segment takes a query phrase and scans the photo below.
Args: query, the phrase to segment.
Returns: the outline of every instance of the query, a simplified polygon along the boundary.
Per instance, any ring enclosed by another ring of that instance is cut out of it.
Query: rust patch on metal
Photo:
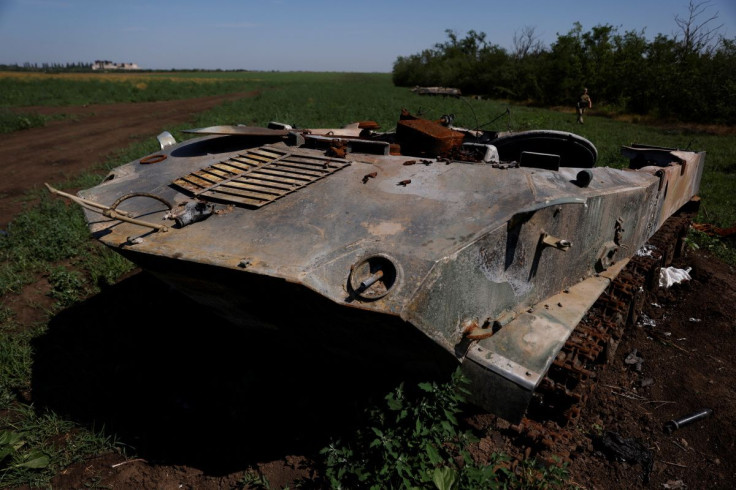
[[[403,231],[404,231],[404,225],[402,223],[394,222],[387,222],[386,221],[372,224],[367,223],[363,224],[368,231],[371,235],[378,236],[386,236],[395,235]]]
[[[450,129],[435,121],[417,118],[404,111],[397,125],[396,136],[402,152],[408,154],[433,156],[446,155],[454,149],[461,146],[464,138],[464,133]]]
[[[229,159],[192,173],[174,181],[173,184],[199,198],[217,200],[248,207],[260,207],[321,179],[351,164],[349,161],[329,158],[297,150],[287,151],[269,146],[262,146],[245,152]]]
[[[151,164],[158,163],[166,159],[167,159],[167,155],[161,154],[155,154],[140,159],[139,162],[141,164]]]
[[[363,184],[367,183],[369,179],[375,178],[377,176],[377,172],[372,172],[363,176],[362,181]]]
[[[338,158],[345,158],[347,153],[347,144],[343,140],[336,139],[331,142],[330,146],[327,150],[325,155]]]
[[[380,129],[380,125],[376,122],[374,121],[369,120],[365,121],[360,121],[357,126],[361,129],[374,130]]]

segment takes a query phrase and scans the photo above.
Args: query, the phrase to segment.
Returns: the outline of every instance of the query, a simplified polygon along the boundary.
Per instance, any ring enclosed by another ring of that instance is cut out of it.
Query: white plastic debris
[[[637,349],[633,349],[626,357],[624,360],[625,364],[634,366],[635,370],[640,372],[642,369],[642,364],[644,360],[638,353]]]
[[[646,327],[656,327],[656,322],[645,314],[643,312],[639,317],[638,324],[639,324]]]
[[[665,267],[667,268],[662,268],[660,272],[659,285],[661,287],[669,288],[674,284],[678,284],[686,280],[691,280],[689,273],[692,268],[680,269],[673,267]]]
[[[693,317],[689,318],[689,321],[692,322],[699,322],[703,321],[699,318],[696,318]]]
[[[654,245],[646,244],[643,246],[638,250],[637,251],[635,255],[638,256],[648,256],[646,257],[652,256],[652,251],[657,249]]]
[[[683,490],[687,488],[686,484],[681,480],[670,480],[663,484],[663,488],[669,490]]]

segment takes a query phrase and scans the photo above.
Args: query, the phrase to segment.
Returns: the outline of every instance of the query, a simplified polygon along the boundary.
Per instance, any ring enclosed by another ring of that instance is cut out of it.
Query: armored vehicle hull
[[[632,169],[592,168],[596,153],[591,143],[570,133],[531,133],[532,151],[525,151],[523,137],[469,131],[407,116],[405,128],[394,133],[375,133],[367,123],[334,130],[294,130],[282,124],[269,128],[219,127],[194,130],[203,136],[177,144],[163,137],[161,151],[114,169],[102,184],[71,197],[85,207],[90,230],[98,240],[155,273],[197,301],[214,307],[230,320],[248,326],[274,326],[269,315],[254,314],[264,297],[278,298],[284,309],[273,314],[299,322],[299,311],[289,311],[296,294],[319,295],[338,308],[365,311],[417,329],[461,365],[471,379],[474,402],[511,420],[518,420],[576,325],[636,252],[671,216],[697,194],[705,153],[639,146],[626,148]],[[499,148],[512,141],[514,161],[498,158]],[[347,323],[342,334],[362,341]]]

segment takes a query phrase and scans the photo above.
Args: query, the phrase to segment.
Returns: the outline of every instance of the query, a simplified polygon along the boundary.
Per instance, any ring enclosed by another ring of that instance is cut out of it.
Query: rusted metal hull
[[[460,89],[447,87],[420,87],[418,86],[410,90],[419,95],[435,95],[456,97],[460,97],[462,94]]]
[[[289,308],[291,297],[300,291],[325,298],[338,308],[371,312],[417,329],[465,369],[472,380],[475,401],[511,420],[522,416],[530,398],[578,322],[630,258],[673,212],[685,204],[697,192],[705,154],[662,150],[637,170],[561,167],[555,170],[424,157],[444,151],[430,147],[445,136],[463,139],[438,125],[426,134],[442,134],[426,144],[421,136],[396,135],[404,151],[421,159],[389,154],[393,141],[336,138],[292,133],[282,141],[262,140],[258,130],[247,136],[207,136],[162,149],[161,159],[148,157],[115,169],[104,183],[79,195],[104,207],[131,192],[157,195],[160,201],[138,196],[125,200],[125,211],[136,219],[171,224],[167,231],[149,229],[88,211],[87,217],[93,236],[235,322],[253,326],[270,326],[268,313],[254,314],[253,304],[263,304],[263,293],[276,300],[274,308]],[[161,203],[191,203],[195,198],[206,199],[209,212],[185,227],[170,223],[171,210]],[[356,335],[349,324],[344,324],[344,335]],[[294,323],[299,323],[300,311],[292,311]]]

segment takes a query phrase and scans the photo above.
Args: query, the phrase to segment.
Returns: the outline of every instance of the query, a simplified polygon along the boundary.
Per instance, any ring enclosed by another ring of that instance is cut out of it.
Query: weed
[[[52,198],[45,193],[38,193],[39,201],[38,205],[15,217],[9,226],[6,233],[0,236],[0,258],[4,260],[23,260],[29,262],[52,262],[70,258],[78,254],[84,245],[88,242],[89,236],[82,214],[77,208],[71,208],[61,200]]]
[[[30,379],[32,363],[32,351],[30,342],[35,332],[29,330],[15,331],[6,322],[0,329],[0,411],[7,410],[16,398],[16,393],[26,391],[30,386]]]
[[[23,447],[27,443],[25,434],[8,431],[0,432],[0,469],[11,468],[24,468],[35,469],[44,468],[49,465],[49,459],[47,454],[37,448],[24,453],[20,452]]]
[[[736,248],[727,244],[718,238],[698,230],[691,228],[685,240],[686,246],[692,250],[704,250],[714,255],[724,262],[736,267]]]
[[[44,126],[49,118],[40,114],[24,113],[15,113],[6,109],[4,110],[0,109],[0,133],[8,133],[20,130]]]
[[[63,266],[55,266],[50,273],[48,278],[51,288],[50,296],[58,301],[58,306],[63,308],[71,305],[84,296],[87,291],[85,282],[78,270],[70,270]]]
[[[591,427],[591,431],[594,435],[599,436],[599,437],[603,435],[604,431],[604,430],[603,426],[597,423],[593,423]]]
[[[332,488],[436,488],[442,490],[457,488],[499,488],[521,484],[529,488],[535,483],[564,482],[565,470],[538,468],[531,463],[524,466],[521,480],[503,464],[508,460],[504,455],[495,454],[488,466],[475,463],[468,450],[468,445],[475,440],[471,433],[460,428],[457,417],[464,399],[466,380],[458,369],[447,384],[419,383],[417,396],[411,397],[401,385],[385,397],[386,407],[374,407],[367,412],[367,424],[349,441],[335,441],[320,452],[324,456],[325,474]]]
[[[0,296],[12,292],[19,292],[23,286],[33,281],[38,274],[48,274],[52,289],[52,296],[60,301],[61,306],[67,306],[87,293],[95,291],[97,285],[113,283],[118,277],[132,268],[132,264],[116,254],[91,241],[81,210],[76,206],[69,206],[63,200],[52,198],[41,192],[37,205],[17,216],[4,234],[0,234]],[[82,272],[66,271],[55,264],[63,261],[71,261]]]
[[[239,482],[239,486],[243,488],[255,489],[262,490],[270,490],[271,488],[270,482],[266,476],[254,470],[250,470],[245,472],[245,473]]]
[[[80,428],[75,424],[49,412],[36,413],[32,406],[17,404],[0,419],[0,456],[6,454],[0,464],[0,487],[25,484],[32,487],[45,486],[58,470],[83,459],[92,454],[97,454],[118,449],[116,440],[100,433]]]
[[[514,474],[515,476],[510,487],[531,490],[535,489],[544,490],[552,488],[559,488],[574,487],[568,483],[568,475],[565,465],[561,466],[556,464],[548,465],[539,464],[536,460],[531,459],[523,461]]]

